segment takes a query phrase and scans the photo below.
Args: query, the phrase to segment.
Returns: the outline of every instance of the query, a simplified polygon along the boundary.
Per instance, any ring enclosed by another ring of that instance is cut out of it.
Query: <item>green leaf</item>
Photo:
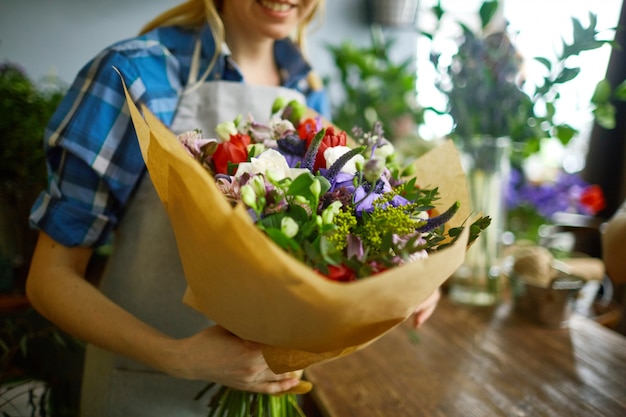
[[[454,228],[450,228],[448,232],[448,235],[451,237],[458,237],[461,233],[463,229],[463,227],[456,227]]]
[[[198,400],[204,396],[208,391],[216,385],[214,382],[209,382],[198,392],[194,398],[194,400]]]
[[[626,100],[626,80],[620,83],[616,88],[615,86],[614,97],[618,100]]]
[[[441,5],[441,0],[438,0],[436,5],[431,8],[431,10],[437,19],[437,21],[440,21],[445,13],[444,10]]]
[[[555,135],[560,141],[563,145],[567,145],[574,136],[578,133],[577,129],[576,129],[571,126],[566,124],[565,124],[555,126]]]
[[[554,103],[552,102],[548,102],[545,104],[546,108],[546,118],[548,119],[552,119],[554,116],[556,112],[556,107]]]
[[[482,231],[484,231],[491,223],[491,217],[485,216],[475,221],[470,227],[470,235],[468,239],[468,244],[470,244],[476,240]]]
[[[287,214],[294,219],[297,223],[302,225],[307,222],[310,218],[309,214],[305,208],[297,204],[293,204],[295,205],[290,205],[289,210],[288,208]]]
[[[499,6],[499,0],[492,0],[490,1],[486,1],[482,3],[479,13],[480,15],[482,27],[484,29],[491,21],[497,10]]]
[[[320,253],[323,259],[327,264],[334,265],[339,265],[340,263],[337,252],[335,246],[331,243],[323,235],[320,239],[320,243],[319,247],[320,249]]]
[[[424,36],[428,39],[432,41],[434,39],[434,35],[428,32],[423,31],[419,31],[419,33],[423,36]]]
[[[580,68],[578,67],[574,67],[576,68],[564,68],[554,81],[555,84],[562,84],[567,82],[573,79],[580,73]]]
[[[594,117],[596,122],[602,127],[609,130],[615,128],[615,119],[616,109],[611,103],[607,102],[597,107],[593,110]]]
[[[382,236],[382,241],[380,247],[380,251],[383,252],[388,252],[392,246],[393,242],[393,234],[391,233],[384,233]]]
[[[595,104],[605,103],[609,101],[611,94],[611,87],[610,82],[606,79],[602,79],[604,80],[599,81],[596,86],[593,94],[591,98],[591,102]]]
[[[288,237],[279,229],[274,228],[270,228],[265,230],[265,232],[271,239],[273,241],[279,246],[284,249],[288,251],[298,252],[300,249],[300,245],[293,239]]]
[[[546,58],[542,57],[536,57],[533,59],[540,63],[546,67],[548,71],[552,71],[552,62]]]
[[[329,191],[331,187],[330,181],[329,183],[328,179],[323,176],[320,175],[315,177],[320,183],[321,187],[321,191],[320,195],[322,195]]]
[[[309,173],[304,173],[306,174],[299,175],[291,184],[287,191],[287,195],[294,196],[299,196],[304,197],[308,202],[315,201],[315,197],[311,191],[310,188],[313,183],[315,179],[313,175]]]
[[[282,212],[278,212],[280,213],[275,213],[264,217],[259,220],[258,224],[264,228],[262,229],[272,228],[281,229],[281,222],[283,218],[284,218],[286,214]]]
[[[563,49],[561,59],[563,61],[572,56],[580,54],[581,52],[596,49],[602,46],[606,43],[610,43],[610,41],[602,40],[597,39],[598,31],[596,30],[597,20],[597,16],[590,12],[589,15],[589,25],[585,28],[577,18],[572,18],[573,36],[573,40],[572,44],[563,43]]]
[[[408,333],[409,339],[409,340],[413,345],[417,345],[418,344],[421,342],[421,339],[419,335],[415,329],[410,329]]]
[[[553,86],[553,84],[554,84],[550,78],[546,77],[544,77],[544,83],[540,86],[535,89],[535,96],[543,96],[547,94]]]

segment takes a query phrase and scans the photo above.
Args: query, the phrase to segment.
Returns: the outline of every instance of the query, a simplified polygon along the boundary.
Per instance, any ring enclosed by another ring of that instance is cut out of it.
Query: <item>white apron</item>
[[[101,290],[116,303],[153,327],[175,338],[190,337],[212,323],[203,316],[181,302],[186,286],[173,232],[166,213],[149,177],[145,175],[132,199],[116,232],[114,247],[101,282]],[[81,417],[88,417],[199,417],[208,415],[206,400],[197,401],[193,398],[207,383],[203,381],[188,381],[171,377],[135,361],[109,353],[92,345],[87,345],[81,400]],[[299,92],[281,87],[253,86],[235,82],[197,80],[198,56],[200,48],[196,49],[188,84],[181,98],[171,129],[177,134],[201,127],[206,137],[215,137],[215,128],[218,123],[233,120],[240,113],[244,118],[249,112],[261,123],[268,120],[273,102],[279,96],[304,102],[304,97]]]

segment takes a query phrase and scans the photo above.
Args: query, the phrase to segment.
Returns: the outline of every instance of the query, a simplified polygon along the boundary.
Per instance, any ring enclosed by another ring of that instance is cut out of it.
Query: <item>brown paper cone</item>
[[[340,283],[327,280],[280,249],[256,227],[242,205],[232,208],[217,188],[211,175],[186,153],[173,134],[147,108],[142,108],[143,118],[126,91],[132,117],[150,176],[171,220],[188,285],[184,301],[239,337],[267,345],[264,351],[266,359],[275,373],[301,369],[311,364],[348,354],[381,336],[403,321],[460,266],[464,258],[468,235],[467,228],[454,245],[425,259],[389,270],[378,275],[350,283]],[[461,207],[451,223],[456,227],[468,219],[470,209],[465,179],[456,150],[450,141],[416,161],[418,182],[424,187],[438,186],[441,196],[437,207],[443,211],[455,201],[461,201]]]

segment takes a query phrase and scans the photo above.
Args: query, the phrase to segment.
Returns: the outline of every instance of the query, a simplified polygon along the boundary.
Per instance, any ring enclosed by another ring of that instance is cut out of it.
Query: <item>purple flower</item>
[[[528,182],[522,173],[517,170],[511,170],[511,178],[507,195],[507,206],[512,209],[521,206],[527,206],[531,208],[544,218],[548,219],[558,212],[571,212],[579,214],[586,212],[580,203],[580,198],[585,189],[589,184],[576,174],[561,173],[553,182],[535,183]]]
[[[458,210],[460,206],[460,202],[455,202],[452,206],[439,216],[431,217],[426,220],[425,224],[417,228],[416,231],[423,233],[427,233],[432,231],[448,222],[454,215]]]
[[[519,206],[521,199],[519,193],[519,189],[522,185],[524,178],[520,170],[515,169],[511,169],[509,176],[509,182],[508,187],[505,194],[506,203],[507,207],[512,208]]]
[[[357,236],[351,234],[347,236],[347,255],[348,259],[355,258],[359,261],[362,261],[364,258],[364,253],[363,243],[361,239]]]
[[[216,139],[203,138],[201,132],[197,130],[185,132],[177,136],[178,141],[182,144],[188,154],[198,161],[202,162],[215,151],[218,143]]]
[[[334,202],[336,201],[340,201],[343,207],[351,207],[353,202],[353,198],[354,186],[352,186],[352,191],[350,191],[345,187],[339,187],[332,191],[328,191],[321,196],[319,205],[318,209],[318,213],[320,213]]]
[[[278,150],[285,158],[289,167],[294,168],[298,166],[302,163],[304,155],[306,151],[306,141],[302,140],[296,135],[288,135],[283,138],[277,141]]]
[[[320,169],[320,174],[326,178],[329,179],[331,187],[330,186],[329,192],[333,192],[342,187],[346,188],[349,193],[354,194],[355,190],[354,179],[356,175],[353,174],[342,172],[337,173],[331,180],[327,175],[328,169]]]
[[[270,126],[257,122],[249,114],[247,122],[241,126],[238,130],[243,133],[248,135],[252,138],[255,143],[265,143],[272,140],[272,131]]]
[[[374,186],[367,182],[363,182],[354,192],[354,200],[356,205],[355,209],[357,216],[361,216],[363,212],[371,213],[374,209],[374,202],[386,193],[392,192],[392,189],[387,179],[383,175]],[[384,207],[390,204],[395,207],[409,204],[409,200],[396,194],[389,203],[385,203]]]

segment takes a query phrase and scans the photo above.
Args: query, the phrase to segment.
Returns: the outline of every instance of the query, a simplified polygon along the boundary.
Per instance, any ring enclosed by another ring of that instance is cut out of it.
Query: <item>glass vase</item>
[[[502,289],[502,280],[500,268],[502,241],[506,218],[505,203],[506,189],[509,180],[510,164],[509,156],[510,140],[506,137],[495,138],[489,137],[476,137],[460,146],[461,154],[471,199],[473,212],[489,216],[492,220],[490,225],[479,237],[467,251],[465,263],[452,275],[449,286],[449,296],[453,301],[464,304],[484,306],[493,305],[500,301]]]

